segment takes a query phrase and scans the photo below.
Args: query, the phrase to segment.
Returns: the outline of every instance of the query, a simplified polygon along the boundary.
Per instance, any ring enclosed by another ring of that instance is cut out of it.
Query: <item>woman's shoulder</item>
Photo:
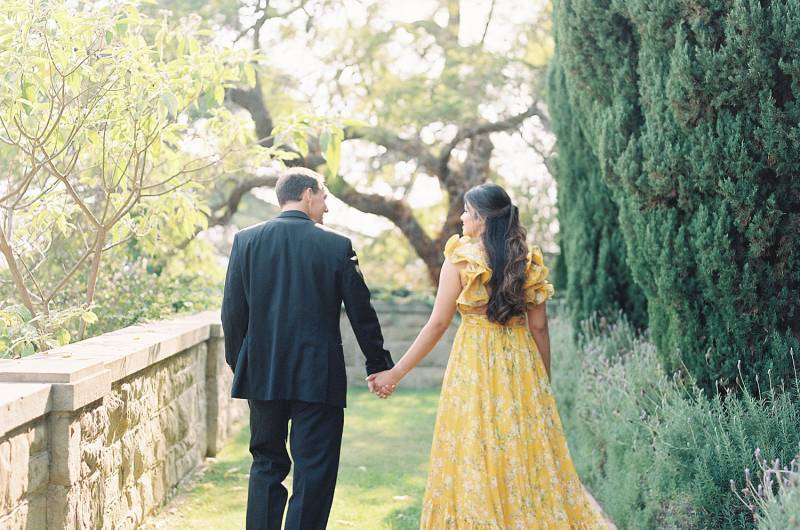
[[[484,255],[480,242],[472,238],[455,234],[449,238],[445,245],[444,252],[444,256],[454,264],[465,263],[485,263]]]

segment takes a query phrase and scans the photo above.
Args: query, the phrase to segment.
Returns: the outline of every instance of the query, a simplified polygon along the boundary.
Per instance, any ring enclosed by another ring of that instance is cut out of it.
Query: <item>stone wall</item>
[[[404,354],[428,320],[432,307],[422,303],[392,304],[375,300],[373,304],[379,317],[384,337],[385,346],[390,352],[395,362]],[[404,388],[434,388],[441,385],[450,351],[459,323],[459,318],[457,314],[449,329],[428,356],[413,370],[404,379],[402,383]],[[343,311],[341,325],[349,387],[365,387],[365,361],[345,314]]]
[[[45,418],[41,417],[16,428],[4,435],[0,444],[0,514],[5,514],[0,520],[0,528],[46,528],[46,514],[49,473],[49,458],[47,438],[48,423]]]
[[[225,364],[218,313],[212,312],[190,317],[128,328],[24,359],[0,361],[0,529],[133,529],[170,499],[178,484],[207,456],[214,456],[247,412],[246,402],[229,398],[230,372]]]

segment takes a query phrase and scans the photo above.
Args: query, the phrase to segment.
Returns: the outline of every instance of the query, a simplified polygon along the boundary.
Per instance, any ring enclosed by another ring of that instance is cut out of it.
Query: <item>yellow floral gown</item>
[[[542,530],[609,529],[602,516],[585,495],[569,454],[556,406],[536,344],[526,326],[524,316],[515,318],[505,326],[490,322],[484,314],[489,298],[487,284],[492,274],[481,246],[475,240],[453,236],[446,244],[445,255],[452,263],[465,265],[461,273],[463,289],[457,301],[462,321],[454,341],[443,383],[430,458],[430,467],[420,523],[421,530]],[[525,289],[528,304],[538,304],[553,296],[553,287],[547,280],[548,270],[543,263],[541,251],[535,246],[530,253]]]

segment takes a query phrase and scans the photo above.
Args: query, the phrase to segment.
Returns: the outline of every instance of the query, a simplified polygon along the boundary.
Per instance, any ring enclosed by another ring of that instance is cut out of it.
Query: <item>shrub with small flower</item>
[[[554,387],[571,452],[581,477],[618,527],[634,530],[749,529],[760,523],[762,528],[790,529],[800,510],[796,463],[779,472],[767,467],[765,462],[789,462],[800,450],[800,384],[773,387],[767,382],[760,395],[728,393],[709,397],[682,373],[668,374],[662,370],[654,345],[623,319],[606,323],[595,319],[585,324],[583,343],[571,347],[565,339],[554,340],[553,357]],[[739,479],[745,469],[763,469],[771,469],[766,480],[772,485],[771,496],[758,497],[757,485],[749,506],[741,500],[743,493],[731,491],[729,481]],[[753,498],[763,499],[763,504],[754,503]]]
[[[800,454],[787,464],[782,465],[780,458],[768,462],[762,454],[760,448],[756,448],[754,454],[758,467],[757,482],[753,482],[753,477],[750,469],[746,469],[744,486],[741,490],[737,488],[737,483],[731,479],[731,489],[740,501],[754,514],[757,521],[759,530],[779,530],[800,529]]]

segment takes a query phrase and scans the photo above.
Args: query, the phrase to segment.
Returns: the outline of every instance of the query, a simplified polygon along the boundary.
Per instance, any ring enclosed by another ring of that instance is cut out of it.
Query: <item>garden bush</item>
[[[684,376],[666,373],[662,368],[653,343],[638,334],[624,318],[605,322],[595,318],[584,325],[582,344],[573,346],[556,332],[553,357],[554,385],[570,449],[581,477],[617,526],[628,529],[751,529],[755,523],[754,515],[731,488],[730,480],[741,481],[745,469],[756,469],[758,464],[754,451],[758,448],[766,460],[790,461],[800,449],[800,390],[795,382],[788,386],[764,386],[760,395],[746,392],[707,396],[695,383]]]

